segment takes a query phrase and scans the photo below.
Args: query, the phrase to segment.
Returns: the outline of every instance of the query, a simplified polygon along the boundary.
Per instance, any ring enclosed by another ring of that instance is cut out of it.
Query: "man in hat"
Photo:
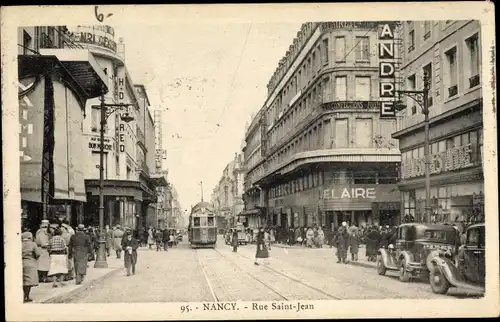
[[[78,224],[77,230],[75,234],[71,236],[70,241],[68,246],[69,250],[69,255],[68,257],[73,259],[74,263],[74,272],[76,276],[76,283],[77,285],[81,284],[86,274],[87,267],[88,255],[91,251],[91,243],[90,238],[84,231],[85,228],[83,224]]]
[[[41,251],[41,255],[38,259],[38,268],[39,280],[42,282],[48,282],[48,278],[47,276],[50,266],[50,258],[49,251],[48,246],[49,248],[50,235],[48,230],[49,224],[49,220],[42,220],[40,227],[40,229],[36,232],[35,237],[35,242]]]
[[[127,229],[126,232],[125,237],[123,238],[121,246],[124,251],[124,265],[127,272],[127,276],[130,276],[131,270],[133,275],[135,275],[135,271],[137,260],[137,250],[139,246],[139,242],[133,235],[131,229]]]

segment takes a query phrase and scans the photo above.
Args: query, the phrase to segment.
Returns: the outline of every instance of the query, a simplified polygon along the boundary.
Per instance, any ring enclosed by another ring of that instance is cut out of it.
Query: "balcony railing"
[[[479,74],[477,75],[475,75],[469,78],[469,87],[472,88],[479,85],[480,83],[480,78]]]

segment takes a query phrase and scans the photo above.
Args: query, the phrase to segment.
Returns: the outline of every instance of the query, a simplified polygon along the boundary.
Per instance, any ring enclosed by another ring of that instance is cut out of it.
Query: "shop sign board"
[[[438,174],[443,172],[454,171],[470,167],[474,165],[471,159],[472,155],[472,147],[471,143],[466,145],[452,148],[445,151],[430,155],[430,162],[429,169],[431,174]],[[406,179],[418,177],[425,175],[425,157],[404,161],[401,165],[401,175],[402,179]]]
[[[117,103],[120,104],[125,104],[125,78],[123,74],[123,71],[120,71],[121,76],[120,74],[117,78],[116,76],[117,92]],[[120,120],[119,122],[118,141],[119,146],[119,150],[121,153],[125,152],[125,139],[126,131],[125,124],[124,122]]]
[[[378,55],[379,61],[379,76],[380,80],[379,89],[379,95],[382,100],[380,108],[380,117],[395,117],[395,86],[396,72],[395,49],[394,32],[392,24],[385,24],[381,26],[379,33]]]
[[[110,50],[116,52],[117,48],[117,44],[114,40],[114,29],[109,26],[78,26],[77,30],[69,35],[75,43],[82,43],[94,45],[102,47]]]
[[[98,136],[91,136],[89,139],[89,144],[88,142],[89,149],[91,149],[93,151],[99,151],[100,149],[100,137]],[[112,151],[113,147],[113,142],[112,144],[109,138],[104,138],[104,152],[107,152]]]
[[[370,202],[379,201],[392,200],[399,191],[396,185],[392,184],[353,184],[349,185],[336,185],[326,189],[321,189],[320,199],[325,200],[350,201],[359,201]]]

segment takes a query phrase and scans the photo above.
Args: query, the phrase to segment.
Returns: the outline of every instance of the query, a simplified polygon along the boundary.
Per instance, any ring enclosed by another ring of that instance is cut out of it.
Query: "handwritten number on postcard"
[[[104,15],[102,13],[98,13],[98,6],[95,6],[95,13],[96,19],[100,22],[102,22],[104,19]]]

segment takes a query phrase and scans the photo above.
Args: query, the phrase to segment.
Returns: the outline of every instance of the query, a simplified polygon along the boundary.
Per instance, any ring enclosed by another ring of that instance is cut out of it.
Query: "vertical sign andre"
[[[395,117],[395,105],[394,101],[395,95],[395,56],[394,33],[393,26],[390,24],[383,24],[380,30],[379,37],[379,46],[378,50],[379,60],[379,78],[380,80],[379,95],[381,99],[380,117]]]

